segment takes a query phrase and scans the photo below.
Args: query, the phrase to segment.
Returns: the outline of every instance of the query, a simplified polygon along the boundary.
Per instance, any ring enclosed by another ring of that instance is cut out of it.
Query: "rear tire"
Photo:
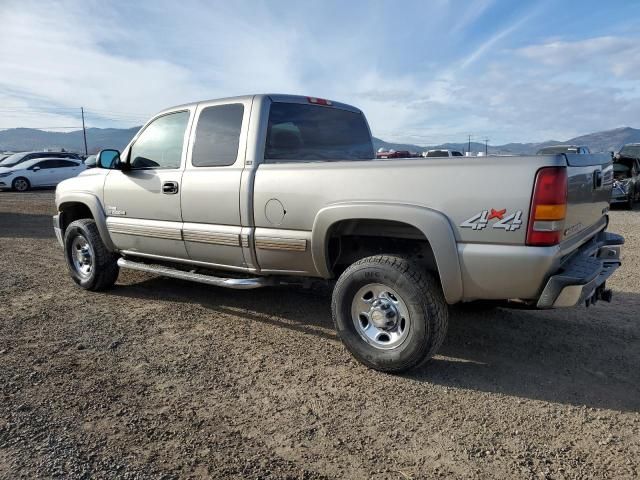
[[[338,279],[332,296],[332,313],[336,329],[345,346],[356,359],[370,368],[385,372],[399,373],[420,365],[434,355],[445,339],[448,323],[448,309],[440,286],[434,276],[401,257],[386,255],[379,255],[362,259],[350,266]]]
[[[78,285],[87,290],[98,291],[110,288],[116,282],[119,272],[117,262],[118,256],[107,250],[99,234],[95,221],[91,219],[81,219],[73,222],[68,226],[64,234],[64,251],[67,264],[71,277]]]
[[[18,177],[13,180],[12,185],[12,189],[15,191],[20,192],[24,192],[28,191],[31,187],[30,183],[28,179],[24,177]]]
[[[633,209],[634,201],[634,194],[635,193],[631,192],[628,195],[628,199],[627,201],[624,205],[624,209],[627,210],[631,210]]]

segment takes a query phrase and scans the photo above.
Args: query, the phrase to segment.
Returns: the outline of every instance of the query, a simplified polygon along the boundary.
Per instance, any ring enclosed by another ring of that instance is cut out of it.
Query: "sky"
[[[256,93],[288,93],[315,96],[352,104],[364,110],[374,135],[388,141],[425,145],[448,142],[489,139],[490,144],[563,140],[582,134],[625,126],[640,128],[640,0],[546,0],[536,1],[496,0],[296,1],[262,0],[206,1],[0,0],[0,128],[27,127],[64,130],[81,126],[80,107],[85,107],[87,127],[129,127],[139,125],[155,112],[172,105],[213,98]]]

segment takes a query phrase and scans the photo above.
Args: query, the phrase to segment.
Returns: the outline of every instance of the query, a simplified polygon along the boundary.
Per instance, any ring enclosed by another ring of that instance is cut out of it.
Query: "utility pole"
[[[485,143],[485,156],[489,155],[488,154],[488,143],[489,139],[487,138],[484,139]]]
[[[471,140],[471,136],[469,133],[468,138],[468,147],[467,152],[471,152],[470,147]]]
[[[87,141],[86,136],[86,130],[85,125],[84,112],[83,107],[81,107],[82,123],[83,133],[84,141],[85,155],[88,155]]]

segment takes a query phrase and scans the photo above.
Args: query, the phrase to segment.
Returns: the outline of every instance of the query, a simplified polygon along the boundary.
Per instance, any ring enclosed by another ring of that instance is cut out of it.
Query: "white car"
[[[426,151],[421,154],[423,158],[438,157],[444,157],[463,156],[462,152],[452,150],[442,149],[435,149]]]
[[[0,189],[5,189],[9,188],[21,192],[26,191],[33,187],[38,187],[55,186],[60,182],[64,180],[75,176],[86,169],[83,163],[78,160],[55,158],[40,159],[28,160],[12,167],[4,168],[0,168]]]

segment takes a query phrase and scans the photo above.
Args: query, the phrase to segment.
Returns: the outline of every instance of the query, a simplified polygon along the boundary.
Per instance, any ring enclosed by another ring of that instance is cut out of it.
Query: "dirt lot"
[[[0,477],[9,479],[59,476],[65,478],[398,478],[632,478],[640,475],[640,212],[612,211],[612,230],[627,236],[624,264],[610,283],[616,291],[613,303],[554,312],[499,311],[488,313],[453,312],[449,334],[440,356],[421,369],[399,377],[370,371],[351,359],[332,331],[328,293],[283,288],[238,292],[123,271],[115,289],[103,294],[87,293],[70,281],[51,227],[52,191],[21,194],[0,192]]]

